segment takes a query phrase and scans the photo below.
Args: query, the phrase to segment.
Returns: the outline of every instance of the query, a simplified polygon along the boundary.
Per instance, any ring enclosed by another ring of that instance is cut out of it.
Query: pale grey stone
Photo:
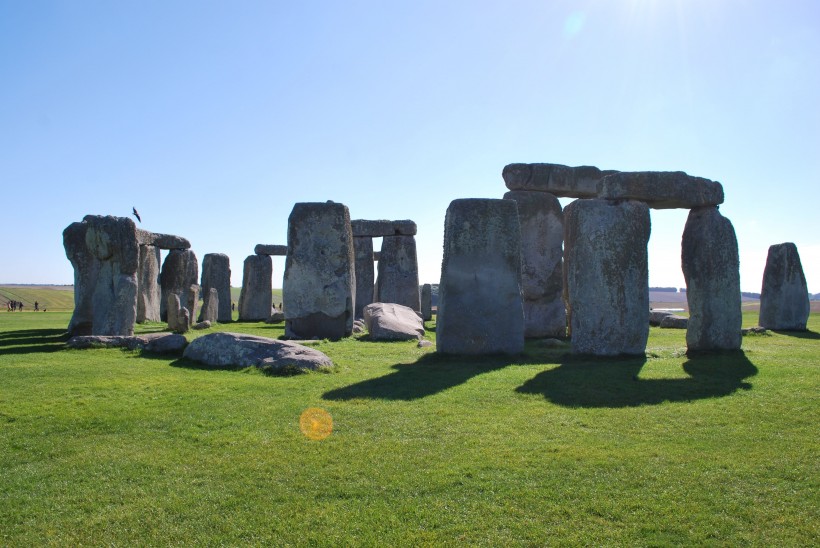
[[[191,326],[192,329],[197,330],[204,330],[209,328],[212,326],[212,322],[208,320],[203,320]]]
[[[783,243],[770,246],[764,272],[760,302],[759,325],[770,330],[806,331],[810,312],[810,303],[806,280],[797,248],[794,243]]]
[[[699,207],[720,205],[725,200],[721,183],[702,178],[691,176],[683,172],[620,172],[603,177],[598,184],[598,195],[602,198],[617,200],[629,199],[641,201],[656,209],[682,208],[689,209]]]
[[[194,340],[187,346],[183,355],[187,359],[217,367],[245,367],[254,366],[275,369],[293,368],[303,370],[316,370],[333,366],[329,357],[320,351],[289,341],[276,340],[263,337],[236,333],[220,332],[205,335]]]
[[[191,327],[191,319],[192,315],[188,309],[182,306],[179,311],[177,318],[177,332],[183,334],[189,331]]]
[[[175,293],[170,293],[167,297],[167,303],[166,310],[168,329],[173,332],[182,332],[183,330],[187,330],[187,325],[185,326],[180,325],[180,312],[182,308],[179,294]]]
[[[508,165],[503,169],[502,176],[508,189],[513,190],[538,191],[550,193],[558,197],[583,198],[593,198],[598,196],[598,181],[605,176],[618,172],[610,170],[601,170],[592,166],[584,166],[572,167],[558,164],[540,163],[527,164],[517,163]]]
[[[66,255],[73,267],[74,273],[74,310],[67,330],[69,335],[90,335],[92,330],[93,316],[92,299],[100,267],[100,263],[88,249],[85,242],[86,231],[89,225],[85,222],[76,222],[69,225],[63,232],[63,241]]]
[[[378,302],[367,305],[363,311],[365,323],[371,339],[375,341],[385,341],[418,339],[424,336],[425,331],[422,320],[416,311],[408,307],[393,303],[382,303]]]
[[[128,336],[74,336],[65,343],[71,348],[80,349],[106,347],[120,347],[132,350],[143,349],[147,352],[158,353],[180,353],[187,345],[187,340],[181,335],[162,332]]]
[[[203,288],[203,304],[198,319],[200,322],[207,321],[211,323],[217,322],[218,311],[219,307],[219,297],[217,289],[213,287],[206,291]]]
[[[172,293],[179,295],[181,306],[191,310],[191,304],[187,302],[188,297],[187,293],[190,286],[198,283],[199,279],[198,259],[191,249],[174,249],[168,253],[163,263],[160,274],[161,297],[160,310],[162,321],[168,321],[167,314],[168,295]]]
[[[614,202],[606,200],[590,199],[574,201],[564,209],[565,237],[565,288],[573,352],[603,356],[616,355],[644,355],[649,332],[649,305],[647,247],[650,231],[649,208],[643,203],[634,201]]]
[[[254,253],[258,255],[281,256],[287,256],[287,245],[259,244],[257,244],[254,249]]]
[[[689,351],[714,350],[734,350],[740,348],[742,340],[741,333],[742,317],[739,272],[739,257],[737,239],[731,222],[720,214],[716,206],[691,209],[682,236],[682,268],[687,288],[687,298],[690,317],[686,335],[687,347]]]
[[[563,214],[561,205],[555,196],[547,192],[527,191],[511,191],[504,194],[504,199],[514,200],[517,204],[519,220],[521,226],[522,272],[522,291],[524,300],[525,334],[526,338],[561,337],[566,336],[566,312],[563,297]]]
[[[656,327],[660,326],[663,319],[669,316],[673,315],[673,313],[668,311],[660,311],[650,310],[649,321],[650,326],[656,326]]]
[[[411,236],[416,235],[417,231],[416,223],[411,220],[368,220],[359,219],[351,221],[351,229],[354,237],[379,237],[401,235],[406,235]]]
[[[196,284],[192,284],[188,289],[186,293],[186,300],[188,304],[187,308],[189,312],[189,327],[193,326],[196,318],[199,305],[200,286]]]
[[[152,322],[161,322],[160,309],[161,293],[159,277],[160,269],[160,248],[150,245],[139,245],[138,287],[137,302],[137,314],[136,319],[137,323]]]
[[[383,237],[380,258],[378,265],[378,275],[375,286],[374,298],[376,302],[399,304],[420,312],[418,267],[415,238],[414,236],[399,235]]]
[[[420,339],[417,345],[418,348],[424,348],[433,347],[434,343],[431,341],[422,339],[421,341]]]
[[[348,208],[340,203],[296,203],[288,219],[288,247],[283,284],[283,298],[287,336],[299,338],[310,338],[314,337],[336,339],[351,335],[354,316],[354,292],[356,287],[354,257],[354,248]]]
[[[425,284],[421,286],[420,299],[421,314],[423,321],[428,321],[432,320],[432,288],[431,284]]]
[[[374,301],[374,272],[373,243],[371,237],[358,237],[354,236],[353,239],[355,267],[356,288],[355,299],[355,318],[361,318],[363,313],[363,308]]]
[[[250,255],[244,260],[243,283],[240,293],[238,308],[239,308],[239,321],[264,321],[270,317],[272,306],[272,260],[270,256],[264,255]]]
[[[521,290],[521,249],[520,230],[516,205],[512,200],[478,199],[459,199],[451,202],[447,210],[445,221],[444,247],[437,319],[437,352],[451,354],[467,354],[520,353],[524,347],[524,317]]]
[[[226,323],[232,321],[231,300],[231,289],[230,284],[231,276],[230,261],[228,256],[224,254],[214,253],[204,255],[203,259],[201,283],[203,295],[207,296],[211,288],[217,290],[218,304],[216,318],[200,318],[222,323]]]
[[[267,323],[280,323],[284,321],[285,317],[284,312],[274,311],[271,315],[266,322]]]

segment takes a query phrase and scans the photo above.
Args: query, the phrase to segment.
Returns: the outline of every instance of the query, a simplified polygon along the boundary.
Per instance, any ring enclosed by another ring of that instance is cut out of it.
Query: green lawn
[[[68,313],[0,313],[0,545],[329,545],[678,545],[812,546],[820,544],[819,449],[820,314],[811,316],[809,333],[744,337],[743,352],[686,358],[684,331],[652,328],[646,359],[582,360],[531,341],[522,357],[459,358],[438,356],[411,343],[374,343],[354,339],[316,344],[337,363],[334,372],[278,377],[253,370],[211,370],[183,360],[114,349],[66,350],[62,333],[69,320]],[[334,417],[334,432],[324,441],[311,441],[299,431],[299,415],[309,407],[322,407]],[[282,334],[282,325],[222,324],[218,328],[276,337]],[[744,326],[755,325],[757,314],[745,316]]]

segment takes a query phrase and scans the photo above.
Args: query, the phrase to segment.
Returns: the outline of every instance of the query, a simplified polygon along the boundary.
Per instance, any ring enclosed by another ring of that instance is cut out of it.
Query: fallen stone
[[[749,335],[762,335],[769,334],[768,330],[761,326],[755,326],[748,328],[743,328],[740,333],[744,336]]]
[[[196,330],[202,330],[209,329],[212,325],[212,324],[209,320],[205,320],[197,323],[190,327],[193,329]]]
[[[265,322],[271,324],[276,323],[280,323],[284,321],[285,319],[284,312],[274,311],[276,312],[273,312],[268,320]]]
[[[422,339],[421,341],[420,339],[417,345],[418,348],[422,348],[433,347],[434,343],[431,341]]]
[[[548,338],[546,339],[540,340],[536,343],[538,347],[547,348],[554,348],[565,347],[567,346],[567,342],[558,339],[552,338]]]
[[[724,200],[723,188],[720,183],[703,178],[691,176],[683,172],[621,172],[608,175],[599,181],[597,192],[600,198],[616,200],[635,200],[644,202],[654,209],[682,208],[689,209],[699,207],[720,205]]]
[[[174,353],[181,352],[188,344],[186,339],[181,335],[162,332],[129,336],[78,336],[70,338],[66,343],[68,347],[77,349],[123,347],[131,350],[140,349],[154,353]]]
[[[371,339],[375,341],[385,341],[419,339],[423,336],[425,332],[422,320],[413,309],[399,304],[391,303],[371,303],[364,308],[364,320]]]
[[[246,367],[253,366],[278,370],[293,368],[300,370],[317,370],[333,366],[329,357],[320,351],[288,341],[283,341],[239,333],[220,332],[205,335],[194,340],[186,348],[183,356],[187,359],[215,367]]]
[[[810,312],[810,303],[806,280],[797,248],[794,243],[783,243],[770,246],[765,267],[760,300],[759,325],[771,330],[806,331]]]
[[[412,236],[417,234],[417,228],[416,223],[411,220],[365,220],[360,219],[351,221],[351,229],[354,237],[381,237],[399,235],[403,235]]]
[[[258,255],[279,256],[287,256],[287,245],[259,244],[257,244],[254,249],[254,253]]]
[[[504,166],[502,176],[508,189],[515,190],[548,192],[558,197],[583,198],[594,198],[598,196],[598,181],[606,175],[617,173],[611,170],[601,170],[592,166],[586,166],[572,167],[559,164],[541,163],[525,164],[521,162]]]
[[[664,318],[665,318],[674,314],[672,312],[664,311],[659,311],[651,310],[649,316],[649,322],[650,326],[654,326],[659,327]]]
[[[689,320],[687,317],[671,314],[662,319],[658,327],[664,328],[687,329]]]

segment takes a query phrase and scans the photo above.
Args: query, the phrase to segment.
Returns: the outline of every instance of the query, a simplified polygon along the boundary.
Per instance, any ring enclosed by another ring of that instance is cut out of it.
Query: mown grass
[[[0,545],[156,544],[397,545],[602,545],[818,545],[818,494],[818,381],[820,377],[820,316],[812,315],[809,332],[746,336],[742,352],[686,357],[683,331],[652,328],[646,359],[589,360],[570,356],[565,348],[529,342],[523,357],[445,358],[411,343],[374,343],[355,339],[315,343],[337,363],[333,373],[277,377],[252,369],[229,371],[208,369],[181,359],[113,349],[66,350],[62,334],[69,314],[0,314]],[[334,432],[324,441],[311,441],[299,431],[299,415],[308,407],[322,407],[334,417]],[[235,323],[214,328],[278,337],[281,325]],[[745,318],[744,325],[756,324],[756,314]]]
[[[61,311],[71,311],[74,307],[74,294],[73,289],[65,289],[64,287],[56,286],[54,288],[34,286],[0,286],[0,304],[3,308],[4,313],[7,301],[18,301],[24,303],[24,310],[33,310],[35,301],[39,304],[40,310]]]

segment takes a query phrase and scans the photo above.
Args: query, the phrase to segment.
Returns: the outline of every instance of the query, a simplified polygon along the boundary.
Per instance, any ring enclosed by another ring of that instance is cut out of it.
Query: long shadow
[[[326,392],[322,397],[328,400],[347,400],[360,398],[410,401],[432,395],[461,384],[478,375],[501,369],[515,363],[527,363],[528,358],[505,356],[451,356],[434,353],[428,353],[412,364],[396,364],[391,367],[396,371],[382,377],[368,380],[345,387]]]
[[[0,355],[20,355],[25,354],[57,352],[65,348],[64,343],[69,339],[64,329],[31,329],[5,332],[0,335]]]
[[[802,331],[771,330],[775,333],[781,335],[788,336],[796,338],[812,340],[820,340],[820,333],[814,332],[809,330]]]
[[[564,360],[559,367],[540,373],[515,390],[520,393],[540,394],[553,403],[567,407],[616,408],[695,400],[727,396],[740,389],[749,390],[752,385],[744,380],[757,374],[757,369],[748,359],[742,350],[722,352],[691,354],[683,365],[683,369],[690,377],[681,379],[640,379],[638,375],[646,360],[644,357],[605,359],[593,359],[573,356]]]

